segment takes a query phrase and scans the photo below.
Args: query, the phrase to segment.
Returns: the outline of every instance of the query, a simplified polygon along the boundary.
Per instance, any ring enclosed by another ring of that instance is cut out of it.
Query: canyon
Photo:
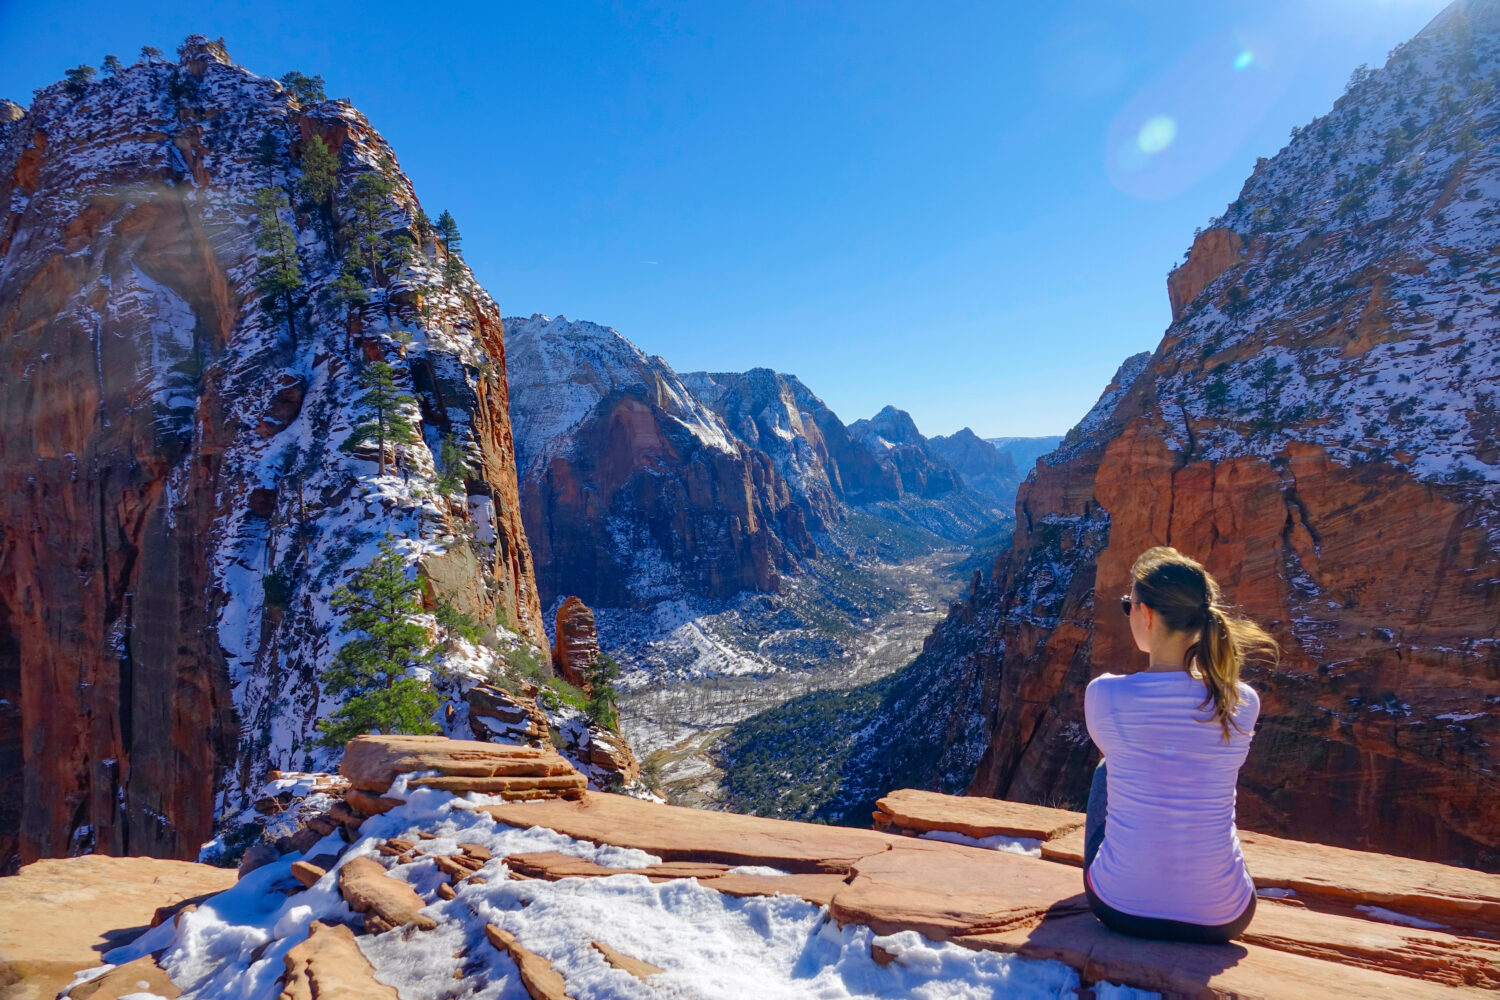
[[[1500,871],[1500,450],[1500,336],[1500,7],[1460,2],[1352,86],[1329,113],[1300,128],[1277,155],[1260,163],[1226,213],[1206,227],[1168,283],[1174,318],[1156,351],[1128,359],[1090,412],[1021,485],[1013,544],[929,638],[921,657],[881,688],[854,694],[842,734],[859,734],[808,783],[822,792],[790,814],[862,822],[876,795],[899,784],[1081,808],[1097,755],[1083,726],[1083,689],[1095,675],[1129,669],[1138,654],[1112,599],[1130,588],[1129,565],[1145,547],[1168,543],[1202,560],[1245,614],[1270,626],[1283,652],[1279,665],[1255,664],[1246,672],[1264,707],[1239,790],[1238,822],[1249,830]],[[755,721],[726,762],[731,789],[824,704],[813,697]]]

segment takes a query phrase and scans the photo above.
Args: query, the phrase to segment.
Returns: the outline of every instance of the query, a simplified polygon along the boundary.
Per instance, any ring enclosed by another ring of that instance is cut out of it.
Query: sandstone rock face
[[[419,203],[385,142],[353,107],[334,100],[303,109],[277,84],[231,64],[217,44],[193,37],[176,63],[139,63],[73,97],[59,84],[43,89],[27,114],[0,127],[0,363],[7,385],[0,408],[0,792],[0,865],[83,850],[192,857],[210,834],[216,806],[243,805],[265,768],[301,766],[315,722],[337,703],[322,695],[318,674],[344,637],[323,628],[333,590],[385,534],[426,542],[402,550],[441,597],[541,644],[546,641],[519,509],[500,311],[470,278],[447,290],[437,275],[445,250],[409,227]],[[418,241],[411,263],[363,274],[371,304],[347,314],[326,297],[342,266],[319,211],[282,214],[299,235],[302,281],[290,323],[269,314],[256,292],[255,191],[295,187],[304,135],[328,138],[340,159],[332,213],[347,222],[350,184],[378,170],[394,185],[383,211],[384,234]],[[373,358],[392,363],[424,439],[389,451],[397,469],[380,479],[372,463],[339,448],[360,419],[358,373]],[[463,496],[435,491],[437,442],[450,435],[467,454]],[[438,568],[439,539],[456,537],[465,562]],[[269,164],[256,158],[263,135],[273,144]]]
[[[726,598],[743,591],[778,592],[783,577],[820,554],[825,536],[845,522],[851,506],[880,505],[879,516],[921,525],[956,540],[1005,518],[979,495],[962,489],[956,471],[912,445],[898,452],[869,448],[796,378],[761,368],[744,373],[677,373],[661,357],[648,357],[614,330],[596,324],[536,316],[506,319],[512,406],[527,532],[536,556],[537,578],[545,605],[570,591],[594,608],[644,608],[679,597]]]
[[[1179,319],[1186,308],[1208,285],[1229,269],[1243,260],[1244,240],[1232,228],[1214,227],[1199,234],[1195,239],[1185,262],[1168,275],[1168,288],[1173,320]]]
[[[73,979],[75,971],[100,966],[103,952],[127,943],[151,924],[157,909],[230,888],[236,880],[234,871],[187,862],[142,858],[113,858],[95,855],[69,859],[40,861],[26,865],[17,876],[0,878],[0,995],[7,1000],[50,1000]]]
[[[524,434],[517,449],[523,484],[522,507],[536,559],[537,578],[544,603],[569,590],[591,605],[630,607],[652,603],[665,593],[684,592],[724,598],[743,590],[774,591],[799,554],[810,551],[804,517],[768,458],[733,440],[719,419],[685,388],[675,372],[661,358],[648,358],[613,331],[592,324],[536,316],[508,321],[514,394],[512,421]]]
[[[1016,463],[1010,454],[1001,450],[966,427],[951,435],[927,439],[926,445],[928,452],[946,461],[958,472],[966,485],[986,493],[1002,503],[1013,504],[1016,490],[1021,480]]]
[[[585,670],[600,654],[593,612],[578,597],[570,597],[557,609],[552,656],[552,664],[557,674],[570,683],[581,688],[585,686]]]
[[[1083,804],[1096,754],[1083,728],[1083,690],[1098,673],[1134,669],[1140,660],[1113,599],[1128,588],[1130,563],[1145,547],[1166,542],[1202,560],[1246,613],[1271,627],[1284,651],[1280,667],[1247,673],[1262,698],[1262,715],[1238,792],[1240,823],[1253,830],[1500,871],[1500,488],[1495,416],[1500,384],[1494,199],[1483,194],[1500,181],[1500,148],[1470,138],[1495,126],[1500,97],[1480,80],[1500,67],[1500,12],[1492,3],[1455,5],[1257,171],[1217,226],[1245,235],[1246,259],[1193,296],[1154,354],[1131,359],[1094,409],[1034,471],[1020,492],[1015,540],[976,599],[955,612],[931,639],[927,690],[955,692],[924,721],[925,783],[939,786],[972,765],[970,792],[1036,802]],[[1351,181],[1344,158],[1376,147],[1387,152]],[[1443,99],[1399,110],[1415,94],[1442,91]]]

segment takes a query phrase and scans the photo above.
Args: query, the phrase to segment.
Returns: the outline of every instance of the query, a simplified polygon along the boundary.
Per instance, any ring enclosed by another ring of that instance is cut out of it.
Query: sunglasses
[[[1125,595],[1120,597],[1120,604],[1122,612],[1128,619],[1132,613],[1133,606],[1139,602],[1133,599],[1132,595]]]

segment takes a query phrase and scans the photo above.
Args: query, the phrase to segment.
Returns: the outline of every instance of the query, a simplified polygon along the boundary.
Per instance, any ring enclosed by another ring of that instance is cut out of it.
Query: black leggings
[[[1086,874],[1104,840],[1107,803],[1106,762],[1101,761],[1094,773],[1089,797],[1085,829],[1084,880],[1085,892],[1090,908],[1099,920],[1112,930],[1136,937],[1197,943],[1226,943],[1241,934],[1253,918],[1256,907],[1256,898],[1253,894],[1244,911],[1230,922],[1219,925],[1205,925],[1182,921],[1128,914],[1111,907],[1096,895]]]

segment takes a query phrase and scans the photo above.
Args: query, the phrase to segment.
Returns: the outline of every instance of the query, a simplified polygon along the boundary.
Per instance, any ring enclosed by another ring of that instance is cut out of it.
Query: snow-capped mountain
[[[511,408],[521,472],[522,506],[544,603],[575,593],[591,606],[641,609],[689,595],[722,600],[744,591],[777,592],[783,578],[825,548],[844,549],[839,532],[852,508],[871,504],[896,524],[921,523],[954,541],[1005,519],[994,506],[964,489],[954,469],[925,455],[914,425],[912,449],[875,449],[851,431],[795,377],[758,368],[746,373],[677,373],[661,357],[648,357],[613,329],[582,321],[538,316],[506,319]]]

